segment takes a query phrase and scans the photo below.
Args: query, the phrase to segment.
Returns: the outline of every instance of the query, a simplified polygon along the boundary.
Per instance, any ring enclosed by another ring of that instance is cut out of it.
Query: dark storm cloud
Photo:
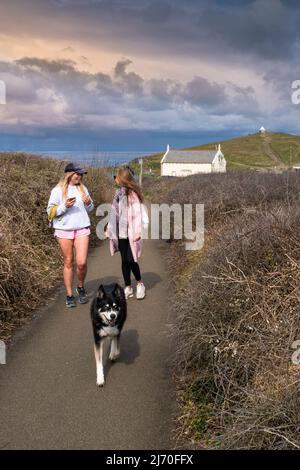
[[[219,84],[198,76],[187,82],[176,81],[169,78],[163,80],[147,79],[127,69],[134,66],[130,60],[125,58],[117,62],[111,75],[103,73],[90,73],[78,70],[77,65],[74,61],[58,60],[50,60],[26,57],[12,63],[0,62],[0,73],[7,83],[9,101],[2,119],[4,127],[12,122],[22,127],[29,126],[39,128],[52,126],[58,129],[61,125],[84,129],[126,129],[176,129],[185,128],[191,130],[198,127],[198,120],[206,116],[205,122],[217,116],[249,114],[257,112],[258,108],[253,90],[249,87],[242,87],[230,82]]]
[[[116,79],[122,82],[124,91],[131,93],[136,93],[138,94],[142,92],[144,79],[137,74],[133,72],[127,72],[127,67],[133,62],[128,59],[123,59],[117,63],[114,69],[114,75]]]
[[[210,83],[207,79],[200,77],[196,77],[186,85],[183,95],[188,101],[197,105],[215,105],[224,102],[226,99],[226,93],[224,85],[220,85],[216,83]]]
[[[225,61],[238,56],[240,61],[258,59],[262,60],[287,59],[295,55],[295,48],[299,39],[299,30],[300,10],[297,3],[290,0],[225,1],[217,0],[189,1],[165,0],[157,1],[145,0],[133,1],[111,0],[107,1],[69,0],[53,1],[47,0],[2,0],[0,9],[5,15],[6,21],[2,26],[2,32],[14,29],[16,14],[22,16],[22,22],[18,23],[18,34],[25,33],[47,37],[57,37],[69,39],[81,37],[83,41],[100,44],[109,50],[117,48],[137,53],[161,55],[182,54],[193,57]]]
[[[188,2],[176,1],[159,1],[119,2],[114,0],[109,2],[91,3],[91,7],[94,11],[103,14],[111,31],[118,38],[137,40],[136,45],[148,43],[149,51],[153,47],[157,53],[170,51],[198,56],[211,54],[215,57],[245,52],[251,56],[263,59],[284,58],[293,55],[295,45],[299,37],[299,13],[291,7],[290,2],[277,0],[264,0],[237,2],[192,1]]]
[[[156,98],[158,102],[162,103],[162,106],[165,106],[165,103],[169,103],[175,100],[176,96],[180,95],[182,89],[182,85],[180,83],[170,79],[153,79],[148,80],[148,83],[147,83],[150,93],[155,100]]]
[[[217,15],[215,10],[211,8],[207,9],[200,20],[201,27],[205,21],[207,30],[215,31],[216,37],[220,44],[224,43],[229,50],[245,53],[264,59],[286,58],[293,55],[295,43],[299,36],[297,16],[291,11],[284,7],[282,3],[278,0],[259,0],[244,7],[240,6],[235,8],[223,8]]]
[[[36,58],[29,57],[25,57],[21,59],[16,61],[16,63],[21,65],[28,69],[32,68],[33,69],[37,69],[44,72],[48,73],[71,72],[75,72],[76,62],[69,60],[48,60]]]
[[[77,57],[77,61],[34,57],[25,57],[14,62],[7,61],[0,63],[1,79],[7,81],[9,102],[3,115],[3,126],[27,129],[53,128],[53,133],[62,127],[96,132],[105,129],[124,129],[189,131],[200,129],[248,129],[268,114],[268,109],[258,104],[257,92],[263,98],[262,84],[269,91],[275,90],[275,95],[269,97],[270,103],[280,101],[281,115],[287,116],[290,110],[282,104],[289,99],[290,83],[297,77],[299,67],[294,65],[299,51],[300,4],[292,0],[204,0],[200,1],[184,0],[0,0],[0,17],[6,18],[1,27],[0,41],[7,36],[7,40],[26,45],[27,38],[34,44],[50,44],[54,51],[56,42],[67,57]],[[117,62],[111,72],[89,72],[91,59],[98,51],[105,54],[114,53],[114,57],[124,57]],[[130,56],[136,63],[141,57],[148,71],[136,73]],[[186,65],[188,71],[181,74],[187,79],[176,79],[176,71]],[[247,70],[255,80],[244,83]],[[172,72],[168,73],[168,64],[173,65]],[[80,70],[80,65],[85,66],[85,71]]]

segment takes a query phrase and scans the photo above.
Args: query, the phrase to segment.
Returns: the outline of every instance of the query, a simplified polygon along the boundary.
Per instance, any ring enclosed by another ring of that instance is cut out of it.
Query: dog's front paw
[[[96,383],[98,387],[103,387],[105,383],[105,381],[104,377],[97,377],[97,379]]]
[[[109,358],[111,362],[115,362],[118,358],[119,357],[119,353],[114,353],[116,354],[111,354],[110,353]]]

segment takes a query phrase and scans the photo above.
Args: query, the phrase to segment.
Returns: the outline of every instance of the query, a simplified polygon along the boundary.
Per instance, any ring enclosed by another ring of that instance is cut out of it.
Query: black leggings
[[[141,275],[139,266],[137,262],[135,262],[133,257],[132,252],[128,238],[124,239],[118,239],[119,249],[121,254],[122,262],[122,270],[125,286],[131,285],[131,270],[137,282],[141,280]]]

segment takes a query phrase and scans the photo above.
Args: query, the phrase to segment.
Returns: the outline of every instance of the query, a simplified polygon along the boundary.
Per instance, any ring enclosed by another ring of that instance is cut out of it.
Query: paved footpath
[[[167,307],[168,283],[163,260],[164,242],[146,240],[140,263],[144,282],[147,287],[147,295],[144,300],[128,299],[128,316],[121,340],[121,355],[116,363],[110,364],[108,358],[108,343],[105,349],[105,369],[106,383],[104,388],[97,388],[91,324],[89,313],[90,303],[73,309],[67,309],[64,304],[65,296],[62,288],[55,301],[40,311],[30,325],[21,330],[9,351],[6,365],[0,366],[0,449],[168,449],[172,448],[171,433],[173,426],[172,420],[176,412],[174,387],[168,368],[171,346],[167,331],[168,315]],[[91,299],[100,283],[122,282],[120,256],[110,257],[107,240],[89,254],[89,268],[86,286]]]

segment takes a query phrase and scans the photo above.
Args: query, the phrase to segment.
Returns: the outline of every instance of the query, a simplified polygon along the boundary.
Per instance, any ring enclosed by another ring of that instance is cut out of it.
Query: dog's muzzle
[[[111,314],[110,316],[109,323],[110,326],[114,326],[115,325],[117,316],[115,314]]]

